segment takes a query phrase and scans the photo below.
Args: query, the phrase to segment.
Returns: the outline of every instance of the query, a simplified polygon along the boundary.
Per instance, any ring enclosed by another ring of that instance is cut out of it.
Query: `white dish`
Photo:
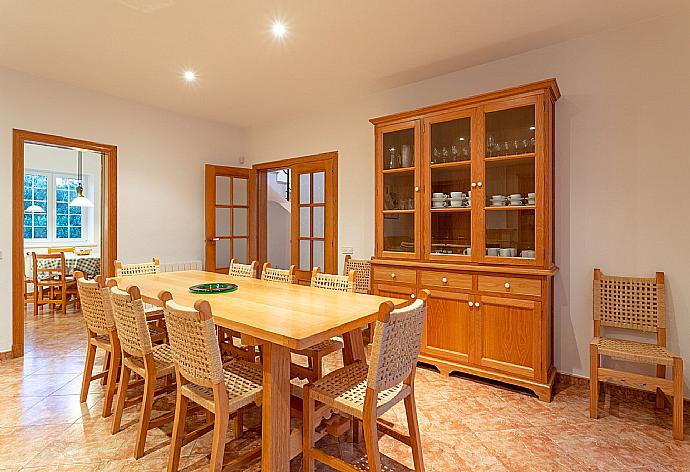
[[[442,198],[446,196],[444,193],[432,193],[432,197],[437,198]]]
[[[461,198],[465,196],[463,192],[450,192],[451,199],[452,198]]]
[[[523,198],[521,194],[512,194],[509,196],[511,200],[523,199],[521,198]]]
[[[493,201],[491,206],[506,206],[506,202],[502,201]]]
[[[523,204],[521,200],[511,200],[510,202],[510,206],[522,206]]]
[[[486,250],[486,254],[489,256],[498,256],[500,251],[499,248],[487,248]]]

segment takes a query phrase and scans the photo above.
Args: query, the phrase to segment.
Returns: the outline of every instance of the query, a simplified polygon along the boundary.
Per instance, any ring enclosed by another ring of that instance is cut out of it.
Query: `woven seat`
[[[125,291],[119,289],[115,280],[110,280],[108,284],[110,288],[108,292],[112,309],[112,313],[117,327],[123,359],[121,377],[112,428],[112,434],[119,432],[124,409],[127,402],[127,394],[132,370],[144,379],[144,390],[141,400],[141,406],[133,456],[138,459],[143,456],[148,429],[154,425],[159,425],[172,420],[172,415],[168,414],[154,419],[151,418],[154,399],[157,394],[166,393],[170,388],[156,389],[157,379],[165,378],[167,387],[171,385],[174,368],[172,353],[169,345],[165,344],[153,345],[154,338],[163,341],[166,336],[165,331],[147,322],[147,316],[138,286],[131,286]]]
[[[633,385],[638,388],[656,393],[656,409],[664,408],[669,396],[673,397],[672,409],[673,413],[673,438],[679,440],[683,440],[683,360],[666,348],[665,284],[663,272],[657,272],[655,278],[626,277],[603,275],[599,269],[595,269],[593,284],[593,305],[594,337],[590,343],[590,418],[597,418],[600,392],[600,379],[605,382],[626,386]],[[647,364],[656,364],[656,377],[627,372],[601,367],[601,356]],[[656,333],[656,344],[600,336],[602,327],[620,328],[642,332]],[[672,366],[673,380],[666,380],[666,366]]]
[[[120,345],[110,303],[108,291],[102,276],[97,276],[95,280],[86,280],[83,273],[76,270],[74,274],[81,301],[82,314],[87,328],[88,345],[80,395],[80,402],[86,402],[91,381],[99,378],[105,380],[106,392],[102,414],[105,418],[110,415],[117,381],[117,375],[120,365],[121,354]],[[97,348],[104,350],[106,354],[103,371],[96,375],[92,373],[95,360]]]
[[[666,348],[658,345],[640,342],[618,339],[600,337],[596,337],[589,343],[597,346],[600,355],[604,355],[619,359],[651,364],[664,364],[669,366],[673,364],[673,354]]]
[[[234,414],[233,436],[236,440],[243,433],[242,408],[254,403],[259,404],[263,393],[261,368],[257,364],[236,359],[223,365],[210,305],[204,301],[197,301],[194,308],[183,307],[174,302],[170,293],[162,292],[159,299],[163,302],[178,386],[177,390],[175,415],[168,467],[168,471],[178,471],[182,445],[186,437],[198,437],[213,427],[214,432],[211,453],[211,471],[222,470],[226,436],[230,414]],[[212,413],[210,422],[195,431],[185,434],[185,426],[188,404],[190,400]],[[233,463],[242,463],[257,456],[261,450],[257,448],[235,459]]]
[[[415,302],[408,306],[395,310],[391,302],[382,303],[376,325],[370,365],[360,361],[343,367],[304,387],[303,452],[303,472],[313,472],[315,459],[341,471],[352,472],[360,470],[315,448],[313,436],[316,425],[314,419],[317,401],[351,416],[363,424],[369,468],[373,472],[381,472],[382,468],[378,445],[378,433],[382,432],[411,446],[416,472],[424,470],[414,396],[414,379],[429,291],[423,290]],[[378,422],[378,418],[400,401],[404,401],[408,424],[409,436]]]

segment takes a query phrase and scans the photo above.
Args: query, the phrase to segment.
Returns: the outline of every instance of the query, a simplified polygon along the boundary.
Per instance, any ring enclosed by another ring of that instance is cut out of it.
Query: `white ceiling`
[[[251,0],[0,0],[0,66],[6,67],[190,115],[246,127],[328,104],[336,105],[379,89],[394,87],[661,14],[686,2],[680,0],[307,0],[277,1]],[[269,23],[278,16],[288,24],[288,36],[283,42],[272,39]],[[180,76],[185,67],[196,71],[200,79],[192,86],[183,82]]]

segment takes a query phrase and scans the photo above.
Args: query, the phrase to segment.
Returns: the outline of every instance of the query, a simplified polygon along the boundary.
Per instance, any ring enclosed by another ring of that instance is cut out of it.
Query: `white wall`
[[[235,166],[244,151],[244,135],[242,130],[219,124],[178,115],[100,94],[0,68],[0,250],[3,256],[0,262],[0,306],[4,307],[0,319],[0,352],[11,350],[11,257],[11,205],[12,129],[17,128],[87,140],[118,146],[118,256],[125,261],[143,261],[157,255],[163,262],[203,260],[204,242],[204,162]],[[188,93],[187,89],[181,85],[179,93]]]
[[[556,76],[563,94],[556,108],[556,260],[560,269],[555,282],[555,363],[560,371],[584,375],[588,373],[587,347],[592,335],[591,306],[591,279],[593,266],[615,274],[643,275],[665,270],[668,284],[669,346],[690,360],[690,249],[690,223],[687,192],[690,176],[690,13],[678,14],[579,39],[369,96],[356,101],[250,130],[248,154],[252,163],[334,150],[339,150],[339,245],[353,246],[355,258],[373,255],[373,179],[373,129],[367,120],[373,117]]]

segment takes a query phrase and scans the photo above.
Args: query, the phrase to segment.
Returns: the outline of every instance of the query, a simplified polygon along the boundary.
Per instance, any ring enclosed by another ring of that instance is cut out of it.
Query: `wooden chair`
[[[131,285],[126,291],[120,290],[114,280],[110,280],[108,284],[112,306],[112,311],[121,348],[122,362],[119,387],[112,427],[112,434],[119,432],[124,408],[140,401],[142,403],[137,430],[134,454],[135,459],[142,457],[144,453],[147,431],[173,420],[173,412],[151,420],[153,402],[156,395],[166,393],[173,389],[171,380],[175,372],[171,349],[167,343],[153,345],[139,288]],[[143,395],[127,402],[127,393],[132,371],[144,378],[144,390]],[[156,381],[167,377],[165,387],[156,390]]]
[[[657,272],[655,278],[644,278],[622,277],[603,275],[599,269],[594,269],[593,302],[594,337],[590,344],[590,418],[598,418],[599,381],[622,385],[635,384],[645,390],[656,392],[656,408],[664,408],[667,394],[673,396],[673,438],[679,440],[683,440],[683,360],[666,349],[665,285],[663,272]],[[600,367],[600,355],[640,363],[657,365],[657,377],[624,372],[612,369]],[[655,332],[658,340],[655,344],[611,338],[601,336],[601,327],[607,326],[645,332]],[[666,366],[672,366],[672,380],[666,379]]]
[[[250,362],[256,362],[257,346],[250,344],[243,344],[241,341],[241,333],[227,329],[222,327],[218,327],[218,340],[222,353],[239,359],[243,359]],[[231,259],[228,275],[243,278],[256,278],[258,262],[253,260],[250,264],[244,264],[238,263],[236,259]]]
[[[33,299],[34,309],[34,315],[38,315],[38,308],[42,310],[44,305],[48,305],[54,310],[60,305],[62,314],[66,314],[67,305],[79,306],[79,295],[74,277],[68,276],[66,272],[65,257],[64,253],[50,254],[37,254],[33,251],[32,256],[34,294]],[[40,264],[40,261],[45,261],[45,264]]]
[[[342,350],[343,344],[341,340],[337,338],[332,338],[308,348],[300,350],[293,350],[292,352],[306,357],[308,364],[306,367],[295,363],[291,363],[291,373],[292,377],[297,377],[301,379],[308,379],[311,383],[322,377],[322,361],[324,357],[335,352]],[[319,267],[314,267],[312,271],[311,283],[311,287],[316,288],[346,292],[354,292],[354,281],[356,277],[356,272],[352,271],[345,276],[321,273]]]
[[[154,257],[151,262],[145,263],[124,264],[118,260],[114,261],[116,276],[120,277],[123,276],[132,276],[154,274],[160,273],[160,261],[158,258]]]
[[[230,267],[227,275],[238,277],[251,278],[256,278],[257,274],[258,262],[253,260],[250,264],[240,264],[237,260],[233,258],[230,263]]]
[[[281,283],[292,284],[296,283],[295,270],[295,265],[291,265],[289,269],[280,269],[272,268],[270,262],[265,262],[261,274],[261,280],[266,281],[277,282]]]
[[[376,324],[370,366],[362,361],[343,367],[304,387],[303,454],[303,472],[313,472],[315,459],[340,471],[356,471],[360,470],[338,458],[329,455],[315,448],[313,437],[316,425],[313,417],[317,401],[349,415],[363,423],[369,470],[373,472],[380,472],[382,468],[378,445],[378,431],[411,446],[415,471],[423,471],[424,467],[414,394],[414,380],[429,290],[422,290],[415,302],[403,308],[395,309],[391,302],[382,303]],[[409,432],[408,436],[376,420],[401,400],[404,401]]]
[[[77,248],[73,247],[64,247],[62,248],[48,248],[48,254],[71,253],[75,253]]]
[[[177,380],[177,392],[174,425],[168,465],[168,471],[178,471],[182,443],[204,434],[213,426],[213,435],[210,471],[222,470],[225,442],[230,414],[234,412],[234,438],[239,438],[243,431],[241,409],[254,403],[260,404],[262,396],[262,371],[258,364],[235,359],[223,365],[210,307],[206,301],[197,301],[194,308],[183,307],[174,302],[169,292],[162,292],[159,297],[163,301]],[[189,400],[213,414],[214,421],[195,431],[185,434],[185,420]],[[258,457],[262,449],[258,448],[232,461],[239,464]]]

